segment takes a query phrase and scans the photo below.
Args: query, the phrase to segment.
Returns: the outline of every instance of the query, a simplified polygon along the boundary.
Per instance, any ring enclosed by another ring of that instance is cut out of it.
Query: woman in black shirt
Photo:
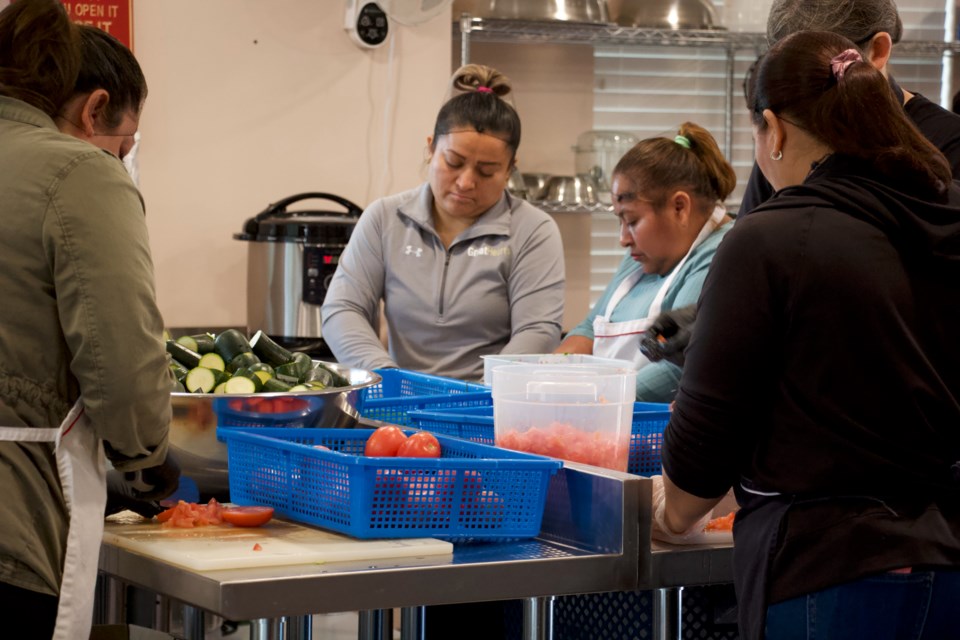
[[[655,535],[665,539],[688,532],[733,485],[741,508],[735,520],[735,573],[742,638],[805,637],[807,627],[828,638],[938,638],[960,633],[960,615],[953,607],[960,594],[960,294],[960,192],[952,183],[949,163],[906,117],[883,76],[843,37],[824,32],[799,32],[780,41],[760,60],[749,92],[758,164],[778,193],[728,233],[710,268],[663,452],[663,499],[655,508]]]

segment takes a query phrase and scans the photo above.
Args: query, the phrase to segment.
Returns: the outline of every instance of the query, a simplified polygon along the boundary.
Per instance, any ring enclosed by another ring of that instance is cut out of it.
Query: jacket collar
[[[21,100],[7,96],[0,95],[0,119],[12,120],[26,124],[49,129],[57,130],[56,125],[51,117],[41,110]]]
[[[482,236],[494,235],[509,236],[513,211],[520,203],[504,189],[501,199],[478,218],[462,235],[461,240],[466,240]],[[398,208],[399,212],[422,228],[436,234],[432,213],[434,200],[431,188],[429,183],[425,183],[413,193],[410,198],[402,202]]]

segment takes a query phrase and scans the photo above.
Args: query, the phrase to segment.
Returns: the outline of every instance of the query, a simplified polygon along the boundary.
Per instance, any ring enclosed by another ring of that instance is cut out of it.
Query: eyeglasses
[[[135,136],[139,128],[135,128],[133,131],[120,133],[108,133],[94,132],[93,136],[106,137],[118,137],[123,138]],[[80,131],[84,131],[84,127],[74,122],[61,114],[57,114],[53,117],[64,121]]]

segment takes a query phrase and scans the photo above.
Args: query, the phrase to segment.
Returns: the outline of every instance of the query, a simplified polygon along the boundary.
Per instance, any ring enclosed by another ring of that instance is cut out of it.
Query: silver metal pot
[[[712,3],[708,0],[609,0],[610,17],[613,21],[624,26],[669,29],[710,29],[715,27],[716,20]]]
[[[260,329],[284,347],[318,355],[329,355],[322,340],[320,309],[341,255],[363,209],[346,199],[327,193],[310,192],[291,196],[268,206],[265,210],[245,222],[243,233],[233,235],[235,239],[249,242],[247,273],[247,330],[250,335]],[[319,210],[287,211],[290,205],[308,199],[321,199],[334,202],[344,207],[346,211],[325,211]]]
[[[604,23],[608,21],[606,0],[455,0],[453,7],[453,15],[458,16],[463,13],[482,18],[511,19],[537,21],[558,21],[593,23]]]
[[[381,377],[374,372],[323,362],[325,366],[335,370],[350,381],[350,386],[317,391],[291,393],[213,394],[175,392],[171,394],[173,415],[170,427],[170,446],[181,466],[182,475],[195,481],[202,500],[210,497],[225,498],[229,489],[226,445],[216,439],[217,426],[315,428],[354,428],[359,420],[358,404],[361,390],[381,382]],[[266,412],[266,401],[272,404]]]

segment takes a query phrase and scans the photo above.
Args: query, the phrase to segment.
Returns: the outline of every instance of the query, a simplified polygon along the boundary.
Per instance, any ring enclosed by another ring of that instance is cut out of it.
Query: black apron
[[[782,520],[794,502],[794,496],[772,493],[760,493],[747,479],[741,479],[741,483],[733,489],[740,507],[734,522],[735,545],[733,550],[734,582],[737,598],[739,631],[742,640],[763,640],[765,633],[765,622],[769,587],[769,577],[773,556],[779,544]]]

